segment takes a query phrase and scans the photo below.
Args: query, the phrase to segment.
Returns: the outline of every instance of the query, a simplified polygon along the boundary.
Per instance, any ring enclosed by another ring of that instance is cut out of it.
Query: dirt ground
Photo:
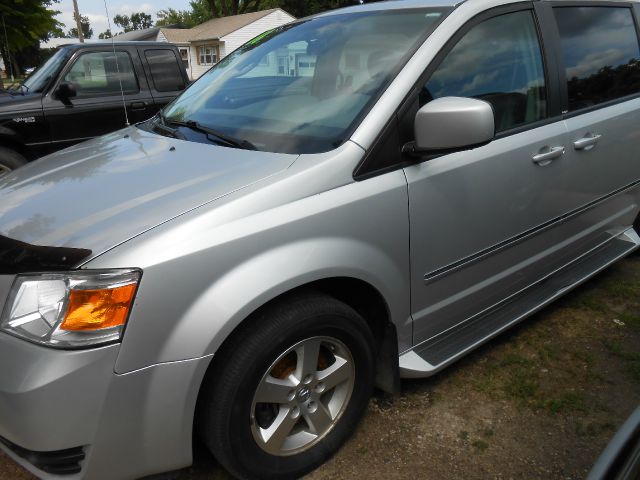
[[[334,458],[307,477],[311,480],[367,478],[404,479],[583,479],[616,430],[640,403],[640,254],[636,254],[607,271],[555,304],[475,352],[434,378],[417,381],[403,381],[401,395],[393,399],[380,395],[371,400],[365,418],[351,440]],[[220,480],[230,478],[202,448],[198,446],[194,466],[182,472],[181,480]],[[0,479],[24,480],[33,478],[0,453]]]

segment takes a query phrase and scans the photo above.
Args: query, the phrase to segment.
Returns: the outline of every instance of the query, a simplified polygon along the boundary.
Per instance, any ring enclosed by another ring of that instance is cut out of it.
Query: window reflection
[[[635,93],[640,92],[640,48],[632,14],[630,8],[614,7],[560,7],[554,9],[560,33],[562,51],[568,84],[569,98],[569,109],[573,111]]]
[[[433,99],[448,96],[472,97],[487,101],[493,105],[497,132],[546,118],[546,95],[542,57],[533,16],[531,11],[521,11],[492,18],[472,28],[451,51],[427,83],[422,93],[421,103],[426,103]]]

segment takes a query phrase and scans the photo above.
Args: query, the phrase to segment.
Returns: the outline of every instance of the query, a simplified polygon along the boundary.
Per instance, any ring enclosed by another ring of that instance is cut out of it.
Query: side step
[[[510,327],[536,312],[570,290],[578,286],[631,252],[640,247],[640,238],[634,229],[630,228],[625,232],[536,283],[526,290],[475,317],[420,344],[399,357],[400,374],[401,378],[420,378],[432,375]]]

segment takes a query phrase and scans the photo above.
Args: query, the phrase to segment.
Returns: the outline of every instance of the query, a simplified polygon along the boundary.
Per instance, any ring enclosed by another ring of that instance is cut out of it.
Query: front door
[[[471,97],[486,100],[494,109],[496,138],[487,145],[467,151],[446,155],[405,168],[409,189],[412,280],[412,313],[414,321],[414,343],[420,343],[475,316],[530,285],[533,279],[541,278],[562,262],[568,250],[555,248],[559,232],[548,225],[573,207],[564,194],[568,173],[563,159],[568,137],[554,91],[550,87],[534,11],[531,3],[492,11],[474,20],[459,32],[431,68],[420,95],[420,104],[446,96]]]
[[[149,117],[148,110],[152,101],[146,87],[146,80],[137,75],[134,66],[134,60],[139,63],[139,59],[132,58],[128,51],[105,51],[82,51],[62,75],[61,82],[70,82],[76,87],[77,96],[64,101],[49,94],[43,101],[45,117],[50,126],[52,142],[56,148],[61,148],[123,128],[126,124],[124,108],[126,104],[129,123],[133,124]]]

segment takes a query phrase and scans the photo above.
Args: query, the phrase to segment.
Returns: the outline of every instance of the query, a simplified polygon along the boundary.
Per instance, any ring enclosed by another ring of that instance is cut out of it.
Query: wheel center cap
[[[309,399],[311,392],[309,388],[305,386],[298,388],[297,396],[300,401],[305,401]]]

